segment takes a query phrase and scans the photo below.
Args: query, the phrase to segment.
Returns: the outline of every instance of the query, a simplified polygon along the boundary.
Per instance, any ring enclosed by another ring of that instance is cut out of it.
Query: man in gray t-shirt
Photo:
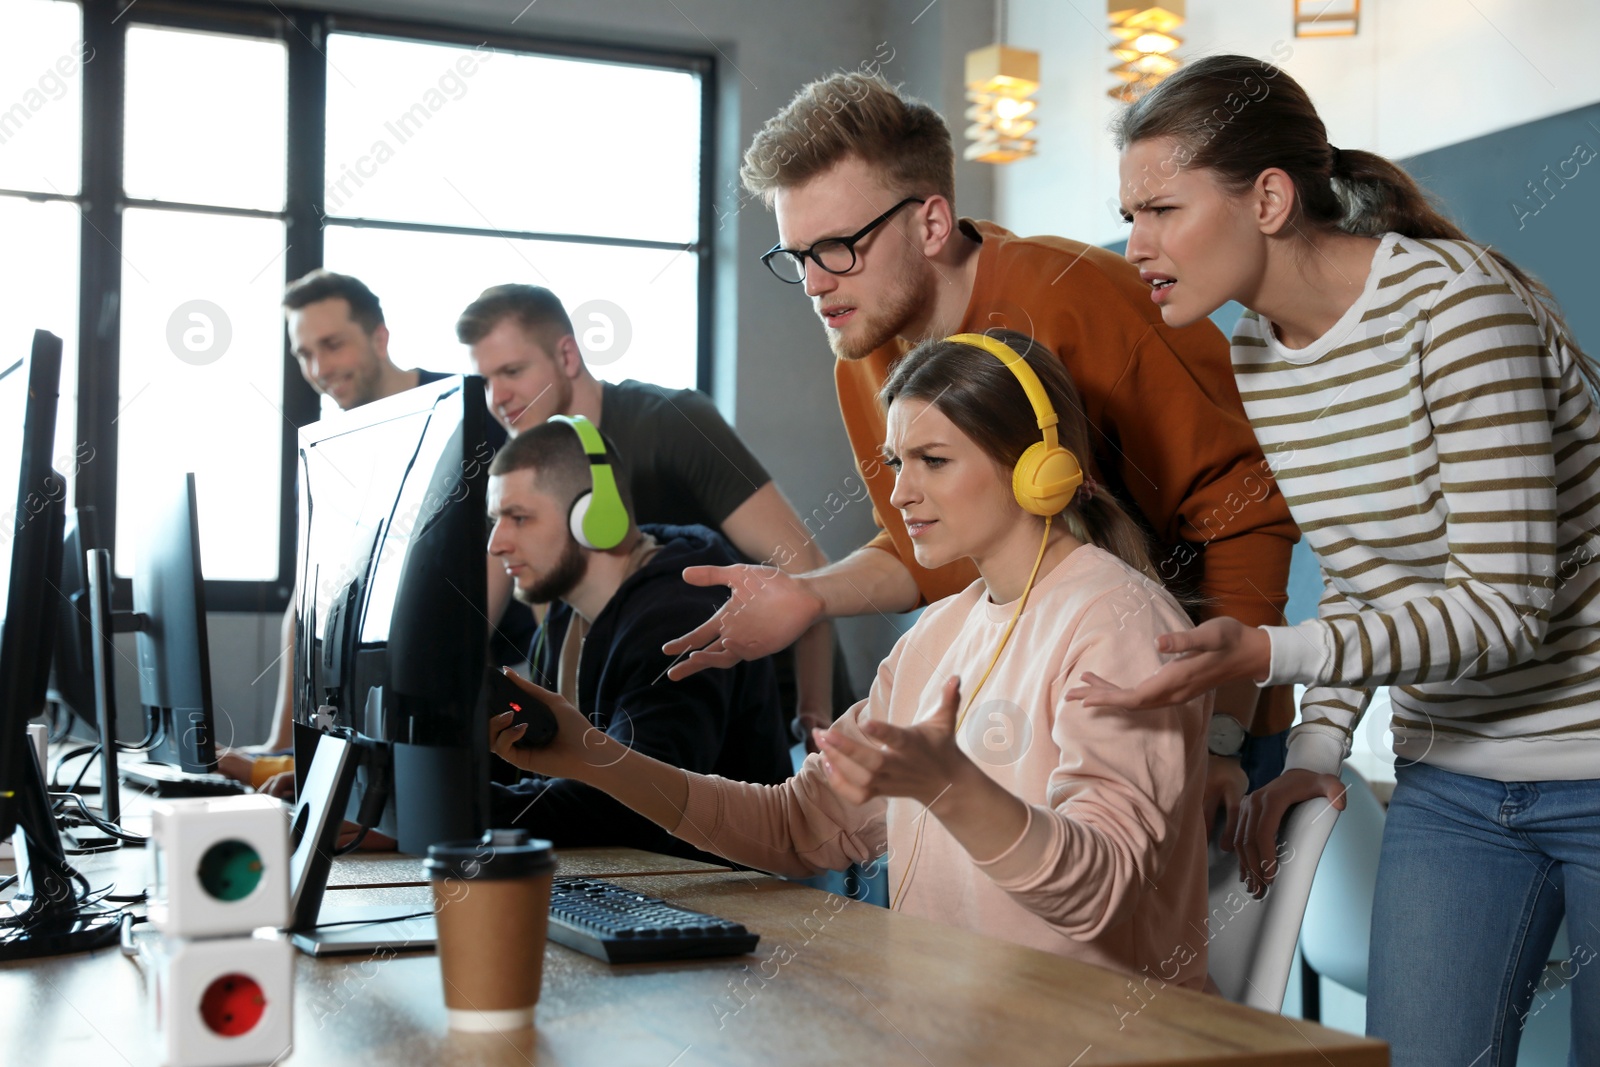
[[[616,463],[633,499],[635,520],[641,523],[700,524],[719,530],[746,558],[800,574],[827,564],[796,513],[754,455],[707,397],[693,390],[672,390],[642,382],[602,383],[589,373],[564,306],[547,288],[509,283],[488,289],[462,313],[456,327],[459,340],[470,347],[474,368],[485,378],[490,412],[513,435],[559,414],[582,415],[601,428],[617,447]],[[806,632],[794,646],[794,709],[805,738],[813,725],[825,727],[851,699],[846,682],[836,704],[832,629],[820,626]],[[498,574],[490,589],[490,617],[510,595],[510,579]]]
[[[694,390],[671,390],[644,382],[628,380],[618,383],[601,383],[601,408],[606,420],[605,432],[617,447],[621,473],[632,489],[635,513],[647,517],[644,522],[682,525],[701,524],[720,530],[729,517],[763,488],[774,485],[770,476],[706,395]]]

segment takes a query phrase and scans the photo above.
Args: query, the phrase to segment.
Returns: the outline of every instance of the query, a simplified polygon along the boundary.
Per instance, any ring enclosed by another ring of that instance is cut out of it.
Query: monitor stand
[[[31,744],[23,760],[23,778],[19,792],[16,842],[19,892],[11,899],[10,925],[0,928],[0,963],[98,949],[118,942],[120,931],[120,912],[85,910],[79,902],[78,874],[68,862],[51,812],[44,775]]]
[[[124,612],[125,619],[119,619],[112,607],[109,550],[89,549],[85,554],[92,646],[91,653],[97,730],[99,738],[100,798],[98,817],[112,825],[121,825],[120,785],[118,776],[113,632],[133,632],[140,628],[140,618]],[[80,816],[78,824],[61,832],[67,846],[74,851],[95,851],[115,849],[123,844],[143,843],[111,836]],[[93,788],[79,787],[78,793],[90,792]],[[70,819],[74,813],[69,809],[66,813]]]
[[[65,848],[75,854],[116,850],[124,842],[107,834],[91,823],[81,823],[76,825],[70,825],[60,831]]]
[[[90,549],[85,553],[90,604],[93,681],[98,731],[101,744],[101,815],[110,824],[121,824],[120,787],[117,762],[114,635],[118,619],[113,609],[110,552],[105,549]],[[136,630],[140,625],[136,616],[125,629]]]
[[[323,900],[333,858],[355,776],[357,759],[352,742],[331,732],[319,735],[293,813],[290,832],[291,943],[310,956],[369,954],[379,950],[396,951],[433,950],[438,935],[430,906],[364,905],[324,906]]]

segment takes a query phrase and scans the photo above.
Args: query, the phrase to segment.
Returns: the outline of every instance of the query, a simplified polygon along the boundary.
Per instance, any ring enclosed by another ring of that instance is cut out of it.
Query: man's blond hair
[[[745,154],[740,176],[744,186],[770,206],[779,189],[797,187],[852,155],[881,170],[891,190],[903,196],[937,194],[954,203],[954,157],[950,132],[941,115],[925,102],[902,94],[881,76],[852,72],[835,74],[804,86],[789,104],[763,126]]]

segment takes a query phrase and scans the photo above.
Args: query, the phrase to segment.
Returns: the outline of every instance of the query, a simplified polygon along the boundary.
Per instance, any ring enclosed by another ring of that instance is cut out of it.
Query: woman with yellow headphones
[[[892,501],[908,526],[919,563],[931,567],[969,556],[982,577],[964,592],[929,606],[880,667],[869,696],[817,737],[820,749],[784,786],[761,786],[690,774],[593,735],[583,717],[551,693],[527,687],[555,710],[561,735],[549,749],[514,749],[518,733],[505,716],[490,725],[496,752],[527,770],[579,779],[599,787],[689,842],[750,866],[799,877],[860,862],[886,862],[894,908],[1133,974],[1200,989],[1205,984],[1205,837],[1200,802],[1208,698],[1137,715],[1085,708],[1065,693],[1085,670],[1132,674],[1155,666],[1154,635],[1190,626],[1183,611],[1159,585],[1137,525],[1078,465],[1090,444],[1079,398],[1059,360],[1020,334],[962,335],[918,346],[896,366],[882,393],[889,414],[885,458],[898,474]]]

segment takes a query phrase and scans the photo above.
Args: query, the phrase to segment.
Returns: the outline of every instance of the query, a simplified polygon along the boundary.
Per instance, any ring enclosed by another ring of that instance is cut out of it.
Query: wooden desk
[[[621,847],[591,847],[558,849],[558,874],[616,878],[637,876],[728,872],[730,867]],[[428,885],[421,858],[390,852],[357,853],[333,859],[327,888],[331,890],[363,890]],[[149,873],[145,850],[135,848],[71,857],[73,865],[98,887],[114,879],[124,888],[144,885]],[[14,861],[0,861],[0,877],[16,872]]]
[[[282,1064],[587,1064],[659,1066],[847,1063],[955,1067],[968,1064],[1082,1066],[1105,1064],[1381,1067],[1388,1059],[1380,1043],[1168,987],[1136,1000],[1121,975],[760,875],[714,870],[688,874],[630,876],[640,889],[745,923],[763,936],[757,954],[734,960],[611,967],[559,945],[549,945],[536,1031],[488,1036],[451,1034],[446,1027],[437,961],[432,954],[297,962],[294,1052]],[[154,1064],[156,1057],[144,979],[136,965],[112,951],[0,967],[0,1032],[5,1062],[40,1067],[94,1063]],[[341,902],[426,903],[426,887],[343,890]],[[617,866],[636,866],[637,856],[620,855]]]
[[[630,848],[592,847],[558,849],[558,875],[594,875],[609,878],[649,875],[723,872],[732,869],[725,866],[657,854]],[[334,859],[328,882],[328,889],[356,889],[427,885],[427,878],[420,858],[392,853],[356,853]]]

